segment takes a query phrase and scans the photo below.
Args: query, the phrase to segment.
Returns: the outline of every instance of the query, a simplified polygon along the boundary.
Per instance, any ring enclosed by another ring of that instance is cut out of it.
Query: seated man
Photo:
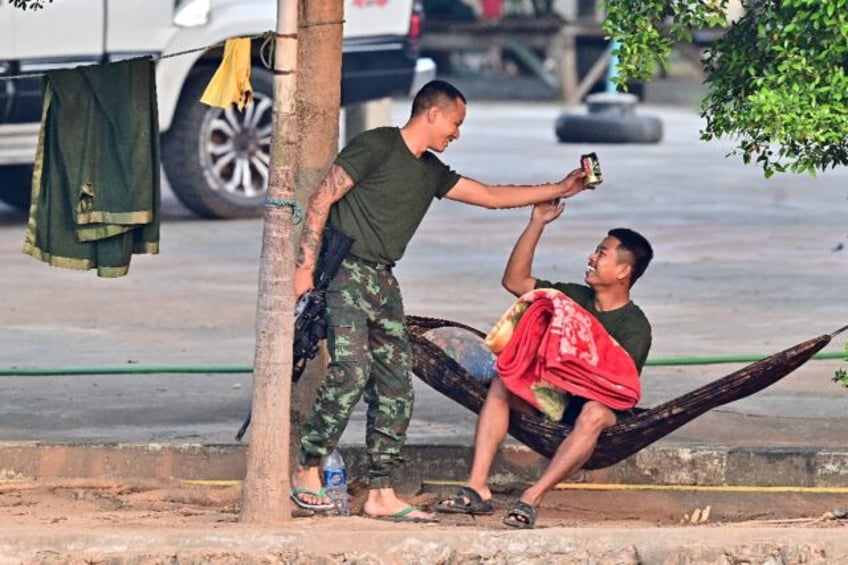
[[[639,373],[646,361],[651,343],[651,327],[643,311],[630,300],[630,288],[644,272],[653,256],[652,248],[645,238],[632,230],[621,228],[611,230],[589,257],[585,277],[585,285],[573,283],[554,283],[533,277],[530,273],[535,251],[545,226],[562,214],[565,205],[558,202],[535,204],[529,223],[517,241],[507,264],[502,282],[505,288],[517,297],[536,288],[556,288],[596,317],[612,338],[618,342],[632,358]],[[616,424],[617,413],[598,401],[572,396],[561,421],[573,426],[573,430],[562,442],[541,477],[525,491],[507,512],[503,520],[506,525],[521,528],[533,528],[538,508],[547,492],[581,468],[591,456],[601,433]],[[472,467],[467,483],[452,497],[439,503],[436,510],[443,512],[474,514],[492,514],[494,510],[488,476],[495,456],[508,431],[509,410],[535,410],[507,390],[500,378],[494,378],[478,418]]]

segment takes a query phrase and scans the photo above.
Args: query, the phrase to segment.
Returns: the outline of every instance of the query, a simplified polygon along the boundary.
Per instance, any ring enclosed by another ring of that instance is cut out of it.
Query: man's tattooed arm
[[[310,198],[304,226],[301,236],[301,244],[296,264],[298,268],[305,268],[314,269],[321,245],[323,231],[328,217],[331,205],[342,198],[354,185],[354,181],[342,167],[333,164],[316,190]]]

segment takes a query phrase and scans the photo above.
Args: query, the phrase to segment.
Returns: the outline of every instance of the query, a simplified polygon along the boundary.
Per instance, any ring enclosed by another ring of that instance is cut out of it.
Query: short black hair
[[[461,91],[451,84],[443,80],[436,79],[425,84],[418,92],[413,101],[411,115],[415,116],[445,101],[455,102],[458,99],[464,103],[468,103]]]
[[[608,231],[608,236],[618,239],[620,243],[619,247],[630,253],[633,259],[630,286],[632,287],[645,271],[653,258],[653,250],[648,240],[636,231],[626,228],[616,228]]]

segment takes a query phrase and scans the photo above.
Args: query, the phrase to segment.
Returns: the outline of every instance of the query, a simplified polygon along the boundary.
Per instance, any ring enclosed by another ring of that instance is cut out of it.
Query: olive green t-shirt
[[[459,180],[460,176],[428,151],[418,158],[409,150],[397,127],[381,127],[358,134],[339,154],[334,162],[351,176],[355,183],[352,189],[331,208],[329,222],[355,239],[350,253],[363,259],[393,266],[402,256],[407,245],[434,199],[443,197]]]
[[[537,278],[535,288],[553,288],[562,292],[598,319],[609,335],[615,339],[628,353],[634,361],[637,370],[640,374],[648,356],[652,341],[651,326],[643,311],[632,301],[620,308],[610,311],[598,311],[595,307],[595,292],[591,287],[574,283],[555,283]]]

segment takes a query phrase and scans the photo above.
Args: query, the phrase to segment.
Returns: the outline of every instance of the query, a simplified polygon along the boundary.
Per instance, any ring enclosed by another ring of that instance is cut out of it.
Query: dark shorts
[[[569,398],[568,404],[560,422],[573,427],[575,424],[578,417],[584,406],[589,399],[582,397],[572,395]],[[620,411],[612,410],[617,422],[621,421],[622,417],[629,413],[626,411]]]

